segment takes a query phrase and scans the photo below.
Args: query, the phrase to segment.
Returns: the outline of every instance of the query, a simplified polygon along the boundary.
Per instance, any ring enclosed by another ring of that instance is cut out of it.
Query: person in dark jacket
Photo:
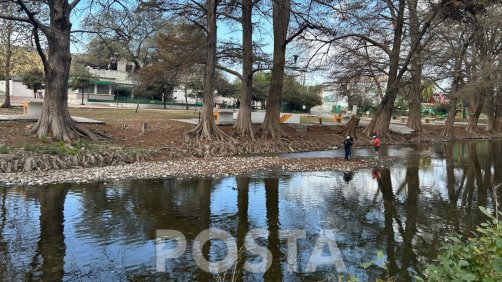
[[[351,155],[351,149],[354,142],[352,137],[351,136],[347,136],[346,140],[342,143],[344,143],[345,155],[345,159],[348,160],[350,155]]]

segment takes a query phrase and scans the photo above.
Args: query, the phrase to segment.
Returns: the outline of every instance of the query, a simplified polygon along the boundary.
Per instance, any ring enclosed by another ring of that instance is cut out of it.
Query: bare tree
[[[407,126],[419,133],[424,131],[421,121],[422,85],[422,70],[423,66],[422,59],[422,49],[425,47],[419,42],[420,36],[420,22],[417,9],[418,4],[418,0],[408,0],[409,23],[411,46],[417,46],[411,60],[410,75],[411,76],[410,80],[409,113]]]
[[[93,39],[100,41],[110,48],[116,49],[119,57],[134,63],[134,71],[138,71],[145,65],[149,64],[153,56],[153,52],[155,45],[155,40],[157,33],[166,27],[166,21],[161,12],[150,7],[134,6],[136,7],[127,7],[119,5],[111,7],[105,3],[103,3],[97,12],[87,16],[84,20],[83,23],[89,33]]]
[[[11,108],[10,97],[10,81],[13,69],[15,64],[21,64],[19,56],[15,57],[15,48],[19,49],[27,40],[26,34],[30,32],[26,28],[26,24],[6,19],[0,19],[0,48],[2,56],[0,59],[0,63],[1,77],[3,77],[5,82],[5,98],[3,103],[0,107],[5,108]],[[10,2],[0,2],[0,12],[12,16],[19,14],[19,12],[14,9],[14,3]]]
[[[463,31],[459,37],[457,42],[452,44],[450,47],[450,51],[455,49],[455,55],[453,67],[452,72],[452,79],[450,88],[449,99],[450,99],[449,104],[448,116],[445,122],[445,127],[443,128],[442,135],[446,137],[451,137],[454,135],[453,128],[455,120],[457,105],[459,100],[458,93],[464,82],[463,81],[462,71],[463,61],[464,58],[471,41],[472,37],[467,37]]]
[[[213,110],[216,74],[216,45],[217,41],[216,8],[217,10],[216,0],[207,0],[206,5],[207,25],[206,29],[207,31],[207,54],[205,70],[205,78],[203,114],[199,123],[196,127],[185,134],[185,137],[190,138],[210,140],[219,140],[232,139],[218,127],[217,128],[213,115]]]
[[[235,126],[236,131],[243,136],[249,136],[254,140],[254,134],[252,126],[251,115],[252,90],[253,70],[253,46],[252,35],[253,31],[252,26],[252,7],[253,5],[252,0],[242,0],[242,14],[241,18],[242,32],[242,48],[243,52],[242,59],[242,86],[239,111]]]
[[[54,139],[67,141],[68,142],[80,136],[84,136],[94,140],[98,138],[95,134],[77,125],[71,118],[68,108],[68,80],[71,61],[70,46],[70,39],[72,26],[70,16],[75,7],[79,4],[80,0],[75,0],[71,2],[64,0],[36,1],[40,7],[36,9],[23,0],[11,0],[18,8],[24,12],[24,17],[12,16],[8,14],[0,14],[0,18],[28,23],[32,25],[36,47],[43,63],[46,82],[46,89],[41,116],[33,128],[31,132],[35,133],[41,138],[51,135]],[[48,12],[49,18],[47,24],[41,17],[38,9],[44,9]],[[40,35],[44,35],[47,40],[47,50],[43,49],[41,44]]]
[[[288,29],[291,9],[291,0],[275,0],[273,3],[273,17],[274,51],[272,72],[270,88],[266,106],[266,113],[264,121],[261,128],[262,132],[262,136],[266,137],[277,138],[284,136],[285,134],[280,126],[280,120],[281,100],[283,84],[285,61]]]

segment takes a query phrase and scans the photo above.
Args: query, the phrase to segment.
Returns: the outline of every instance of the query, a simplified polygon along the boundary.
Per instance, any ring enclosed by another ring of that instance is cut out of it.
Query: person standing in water
[[[380,139],[375,135],[373,135],[373,144],[375,152],[375,153],[378,157],[380,147],[381,143],[380,145]]]
[[[353,143],[353,138],[351,136],[347,136],[346,140],[342,143],[344,143],[345,155],[345,159],[348,160],[350,155],[351,155],[351,149],[354,142]]]

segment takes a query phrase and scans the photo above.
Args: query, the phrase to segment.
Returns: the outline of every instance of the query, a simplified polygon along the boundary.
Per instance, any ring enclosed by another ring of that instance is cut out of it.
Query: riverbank
[[[138,162],[130,164],[102,167],[65,169],[66,170],[52,170],[12,173],[0,173],[0,184],[9,186],[26,185],[40,185],[60,183],[84,183],[128,179],[150,179],[184,177],[219,177],[275,171],[288,172],[331,171],[339,171],[346,172],[366,168],[385,168],[395,164],[398,158],[392,157],[381,157],[377,158],[371,157],[361,158],[357,157],[348,161],[341,158],[315,158],[309,159],[274,157],[224,157],[194,158],[190,157],[181,159],[175,159],[167,161],[143,162]]]
[[[27,121],[5,121],[0,123],[0,182],[20,184],[65,182],[92,181],[93,177],[87,176],[81,179],[72,176],[97,171],[96,179],[113,179],[115,171],[121,171],[122,178],[135,177],[135,173],[141,177],[150,178],[201,175],[233,173],[233,168],[225,168],[225,160],[237,166],[243,163],[244,169],[234,173],[240,173],[280,167],[283,162],[299,169],[287,167],[288,171],[313,170],[346,170],[369,167],[373,159],[359,159],[347,163],[342,159],[321,159],[296,161],[270,158],[262,156],[298,152],[331,150],[341,147],[346,137],[341,126],[328,126],[316,124],[291,125],[283,124],[282,128],[288,137],[278,140],[268,140],[244,138],[235,136],[232,126],[219,126],[222,130],[235,138],[237,142],[186,142],[182,134],[195,126],[178,120],[197,117],[197,113],[190,111],[164,111],[140,110],[137,114],[132,110],[110,109],[72,108],[70,114],[104,121],[107,124],[87,124],[81,126],[109,137],[97,142],[78,142],[71,144],[40,139],[27,133],[27,129],[35,123]],[[502,138],[502,133],[487,132],[480,128],[477,133],[467,133],[462,125],[454,128],[455,138],[441,137],[442,126],[424,125],[426,132],[419,134],[414,133],[406,135],[391,133],[390,138],[381,140],[384,145],[400,145],[429,144],[445,142]],[[371,147],[372,140],[361,132],[365,128],[359,127],[357,131],[357,138],[354,148]],[[198,163],[206,172],[191,171],[183,172],[183,166],[190,167],[190,163]],[[19,108],[1,110],[3,114],[19,114]],[[147,170],[157,171],[157,167],[166,170],[167,175],[160,169],[153,174]],[[166,167],[174,161],[176,168]],[[249,160],[256,160],[257,164],[248,164]],[[213,167],[223,167],[220,171]],[[330,165],[326,168],[321,167],[326,164]],[[255,124],[255,131],[260,128]],[[102,177],[100,172],[107,172]]]

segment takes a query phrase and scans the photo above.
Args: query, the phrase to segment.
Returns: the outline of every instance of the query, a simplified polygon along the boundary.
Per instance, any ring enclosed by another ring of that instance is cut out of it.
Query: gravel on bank
[[[218,177],[269,171],[297,172],[302,171],[350,171],[364,168],[383,167],[388,167],[395,163],[397,158],[391,157],[369,158],[356,158],[348,161],[341,158],[294,158],[272,157],[229,157],[195,158],[191,157],[180,159],[152,162],[137,162],[132,164],[102,167],[64,169],[66,170],[53,170],[12,173],[0,173],[0,185],[12,186],[23,185],[40,185],[60,183],[86,183],[102,181],[129,179],[147,179],[177,177]]]

